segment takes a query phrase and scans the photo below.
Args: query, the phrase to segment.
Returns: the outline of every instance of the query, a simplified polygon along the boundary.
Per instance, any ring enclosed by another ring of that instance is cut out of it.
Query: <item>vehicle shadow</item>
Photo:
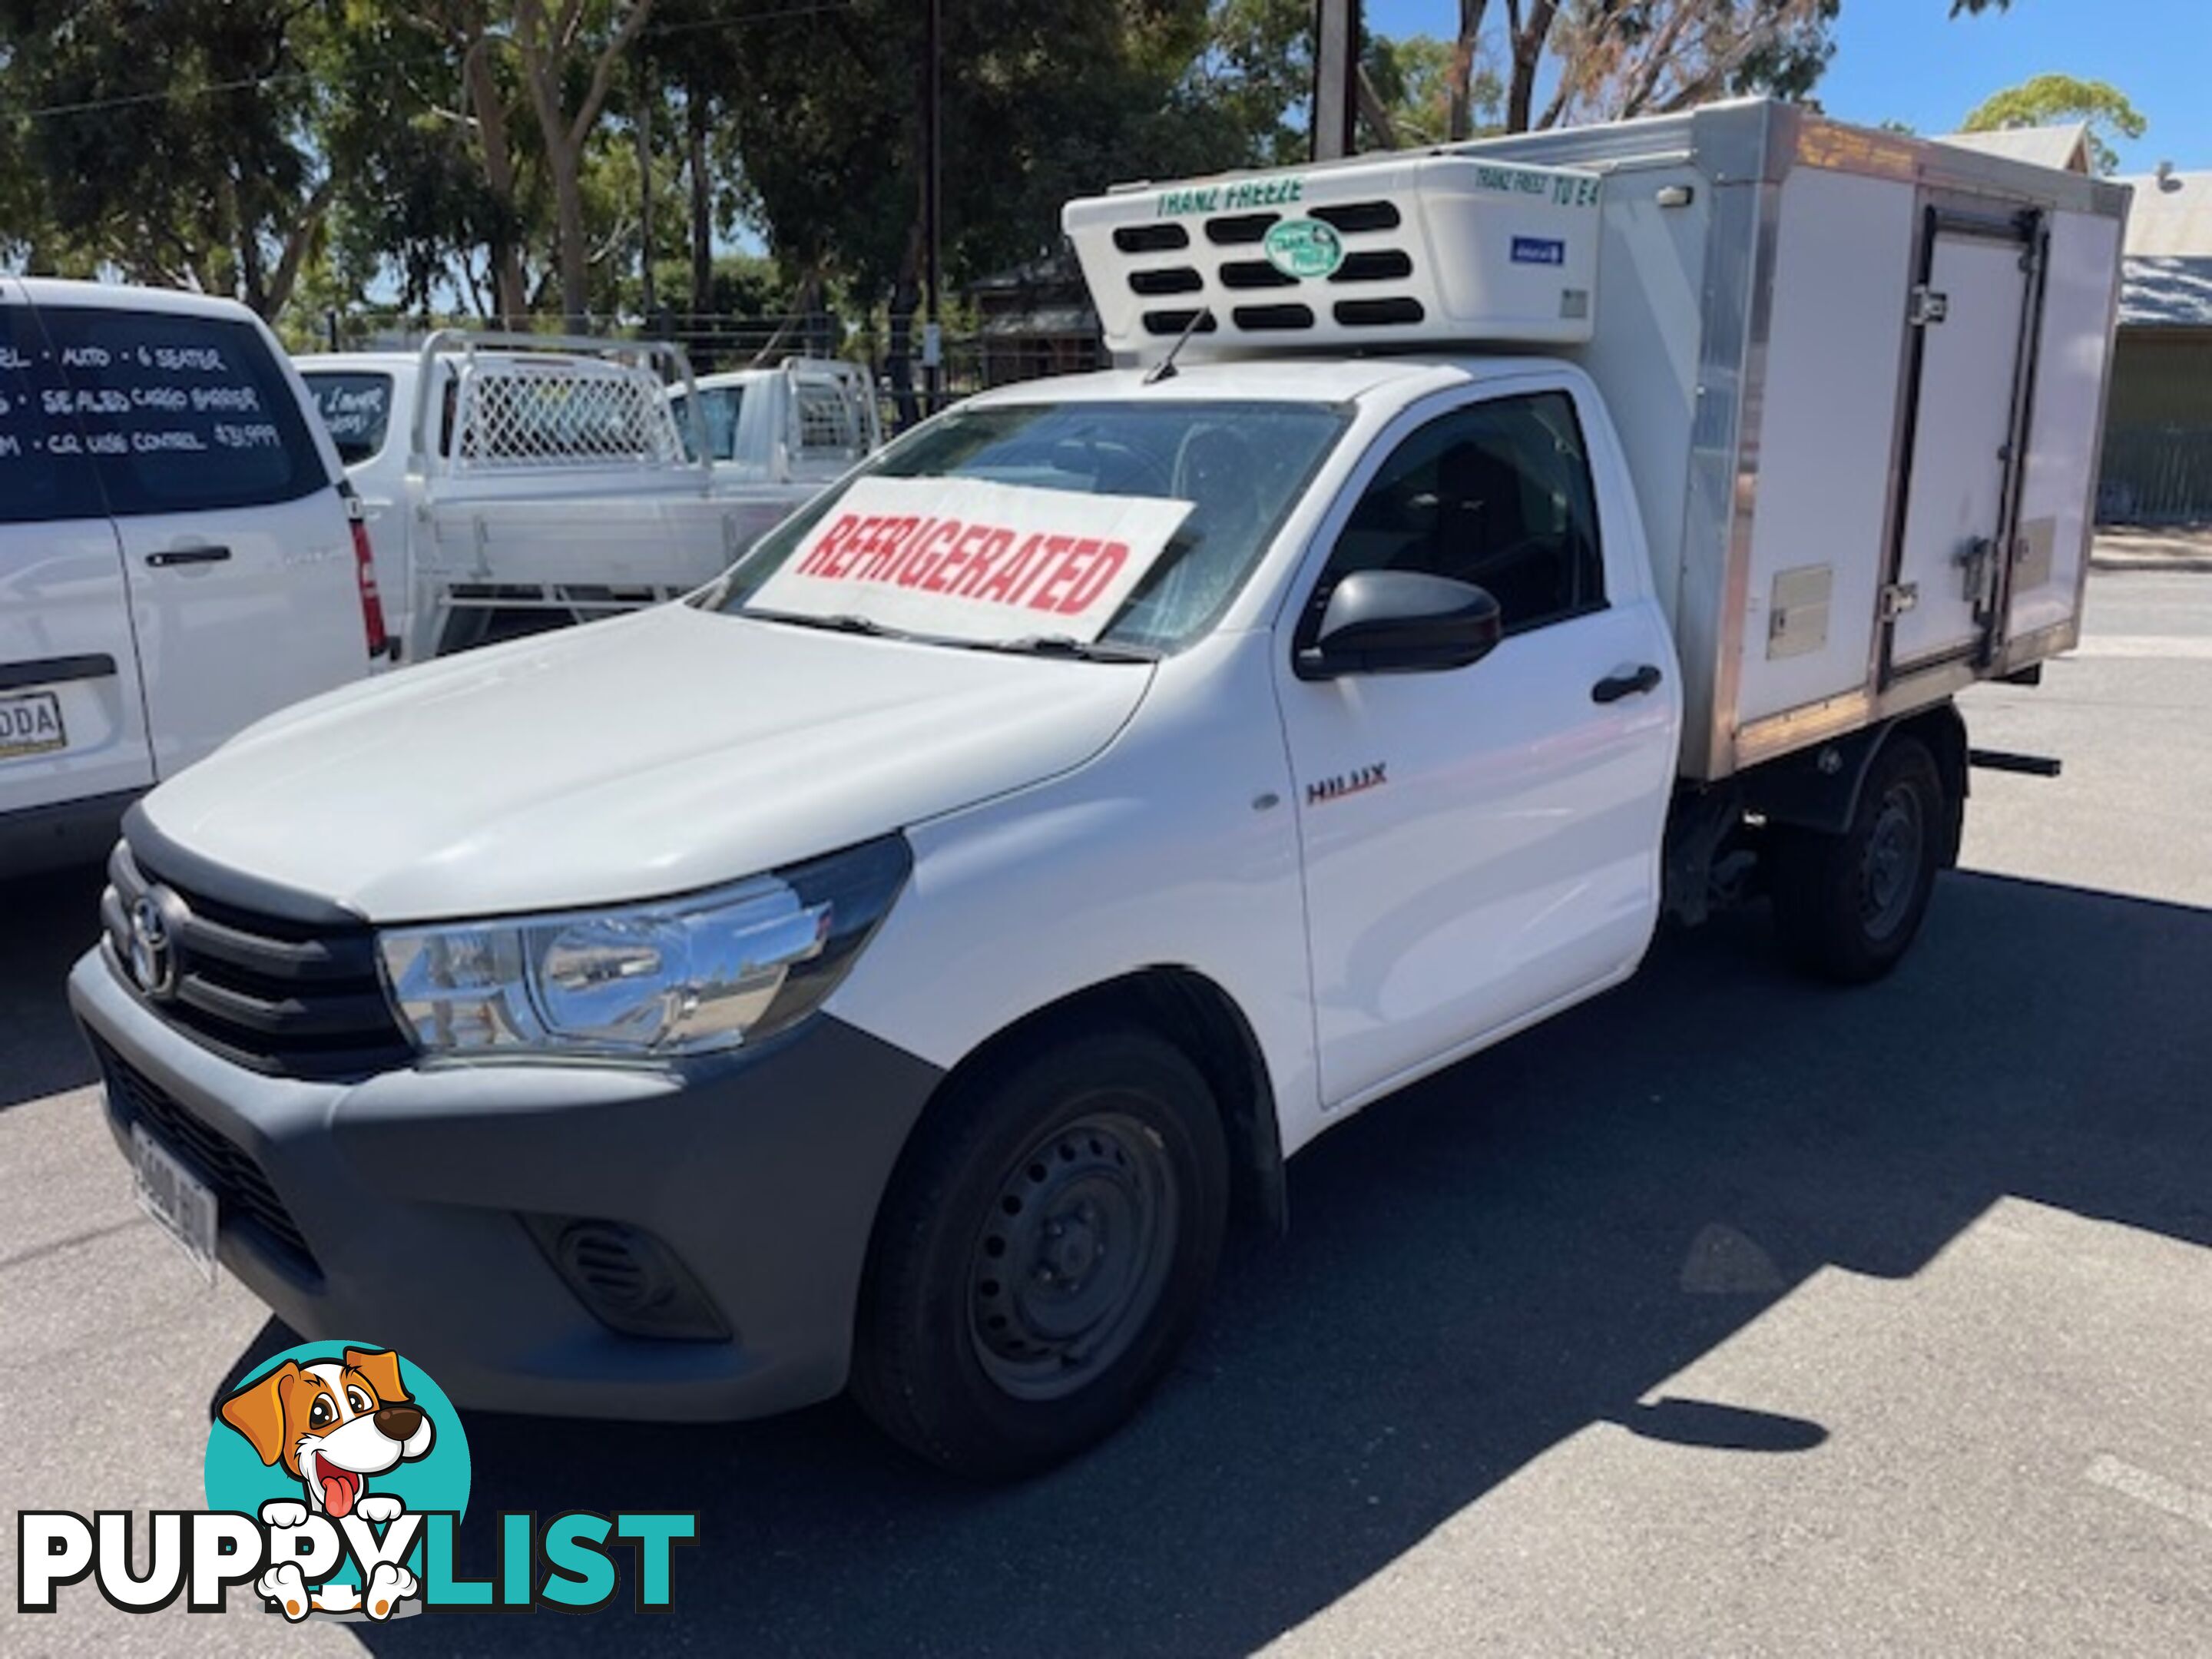
[[[1247,1653],[1345,1595],[1544,1450],[1600,1420],[1720,1457],[1790,1455],[1821,1443],[1826,1428],[1741,1401],[1685,1400],[1660,1386],[1823,1267],[1909,1276],[2007,1194],[2212,1246],[2212,1125],[2201,1081],[2211,1070],[2212,913],[1981,875],[1948,878],[1922,948],[1889,982],[1840,994],[1785,977],[1755,913],[1662,944],[1632,986],[1411,1091],[1328,1136],[1293,1165],[1291,1236],[1239,1246],[1207,1330],[1149,1410],[1125,1432],[1069,1468],[1012,1490],[952,1485],[896,1455],[842,1405],[752,1426],[634,1426],[469,1414],[476,1476],[463,1569],[489,1572],[494,1510],[696,1510],[701,1542],[674,1559],[674,1616],[431,1620],[356,1631],[377,1653],[673,1650],[708,1638],[744,1653]]]
[[[95,1081],[97,1070],[68,1012],[64,985],[70,966],[99,934],[98,898],[105,884],[104,866],[97,863],[38,877],[0,883],[0,1008],[7,1012],[0,1022],[0,1110]]]

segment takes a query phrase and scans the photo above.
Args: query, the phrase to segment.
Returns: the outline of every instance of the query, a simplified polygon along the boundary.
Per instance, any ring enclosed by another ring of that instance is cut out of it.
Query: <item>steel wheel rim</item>
[[[1164,1141],[1150,1127],[1124,1112],[1105,1111],[1085,1115],[1039,1139],[1000,1182],[974,1247],[967,1283],[969,1335],[977,1361],[996,1386],[1016,1398],[1040,1401],[1062,1399],[1088,1385],[1128,1352],[1163,1298],[1181,1217],[1176,1183]]]
[[[1862,923],[1869,938],[1883,940],[1893,935],[1908,917],[1920,883],[1925,832],[1919,796],[1908,784],[1893,784],[1883,797],[1867,840],[1862,861],[1859,898]]]

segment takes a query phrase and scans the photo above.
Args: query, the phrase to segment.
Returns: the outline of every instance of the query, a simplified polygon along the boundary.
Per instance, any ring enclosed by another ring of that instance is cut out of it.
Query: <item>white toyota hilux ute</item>
[[[1624,980],[1661,922],[1765,890],[1792,954],[1832,980],[1871,980],[1901,957],[1958,843],[1968,751],[1951,693],[2073,642],[2124,196],[2095,181],[1840,130],[1754,103],[1627,130],[1119,193],[1070,206],[1067,221],[1123,368],[983,394],[900,438],[687,601],[428,665],[270,719],[141,804],[114,857],[104,939],[71,979],[120,1144],[157,1160],[169,1227],[204,1263],[218,1258],[302,1334],[371,1331],[428,1366],[464,1404],[679,1420],[758,1415],[852,1391],[891,1434],[945,1467],[988,1475],[1039,1468],[1104,1435],[1164,1371],[1199,1316],[1232,1211],[1282,1218],[1282,1161],[1374,1099]],[[1920,260],[1945,282],[1953,335],[1918,337],[1905,278]],[[2013,443],[1955,469],[1935,448],[1987,416]],[[1895,423],[1941,395],[1945,431]]]

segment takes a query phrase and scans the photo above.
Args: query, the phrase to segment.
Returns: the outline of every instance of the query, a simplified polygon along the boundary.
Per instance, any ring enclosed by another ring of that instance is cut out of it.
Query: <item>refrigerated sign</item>
[[[860,616],[890,629],[966,640],[1002,641],[1041,635],[1097,640],[1164,552],[1193,504],[1181,500],[1090,494],[971,480],[865,478],[854,483],[747,603],[747,609],[823,617]]]

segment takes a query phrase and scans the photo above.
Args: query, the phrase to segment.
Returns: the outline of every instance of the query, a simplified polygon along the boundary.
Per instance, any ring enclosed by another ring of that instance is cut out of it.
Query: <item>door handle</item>
[[[1630,696],[1646,694],[1656,689],[1662,683],[1663,674],[1656,665],[1643,664],[1630,672],[1612,675],[1600,680],[1591,689],[1592,702],[1601,704],[1612,703]]]
[[[225,562],[232,558],[232,551],[228,546],[209,545],[167,550],[149,554],[144,562],[149,568],[159,568]]]

